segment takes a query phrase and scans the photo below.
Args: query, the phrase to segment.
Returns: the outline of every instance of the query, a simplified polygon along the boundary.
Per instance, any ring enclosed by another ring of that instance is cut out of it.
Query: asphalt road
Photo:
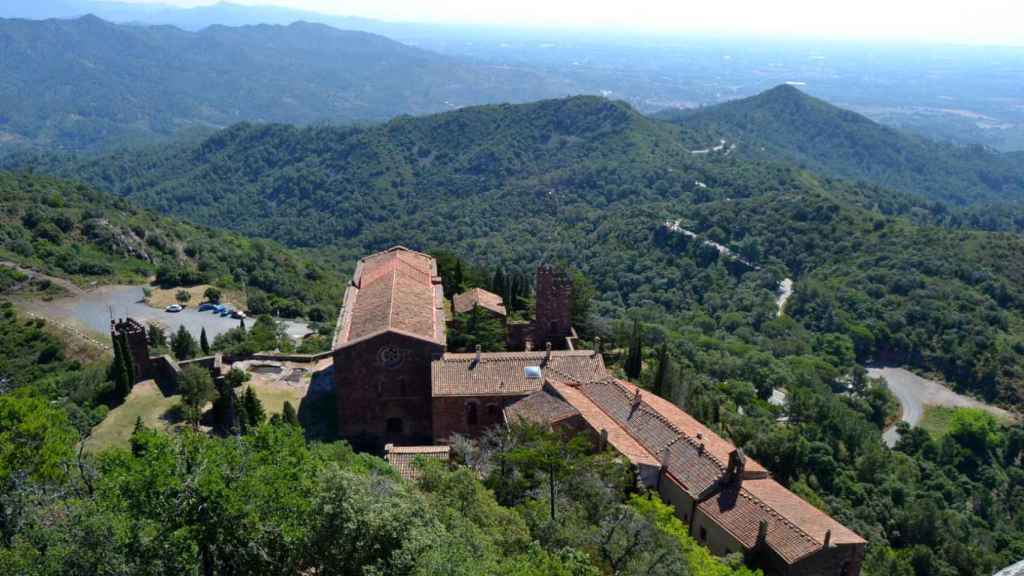
[[[916,426],[920,421],[927,406],[964,407],[981,408],[1003,418],[1013,418],[1010,413],[1002,409],[956,393],[937,381],[926,379],[902,368],[888,367],[873,367],[868,369],[868,374],[873,378],[881,377],[885,379],[890,389],[902,405],[902,420],[907,422],[912,426]],[[884,432],[883,439],[888,446],[894,447],[899,437],[895,425]]]
[[[197,339],[204,328],[211,342],[216,336],[240,325],[239,320],[219,316],[209,311],[199,312],[193,305],[178,313],[170,313],[149,306],[142,301],[143,294],[141,286],[104,286],[77,295],[46,302],[35,301],[22,304],[28,311],[49,319],[78,325],[92,333],[103,335],[109,334],[110,319],[131,317],[145,324],[155,321],[164,327],[169,335],[183,326]],[[285,330],[292,336],[304,334],[306,326],[303,322],[285,321]],[[255,320],[250,319],[245,322],[250,328]]]

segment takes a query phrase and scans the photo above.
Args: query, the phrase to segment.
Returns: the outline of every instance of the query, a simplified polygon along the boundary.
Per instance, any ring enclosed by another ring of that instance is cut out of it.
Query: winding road
[[[1013,415],[1007,411],[955,392],[936,381],[924,378],[902,368],[890,367],[873,367],[868,369],[869,376],[873,378],[885,378],[889,388],[898,399],[902,407],[902,420],[915,427],[922,419],[926,407],[933,406],[979,408],[987,411],[998,417],[1012,419]],[[899,435],[894,425],[884,432],[883,439],[890,448],[896,445]]]

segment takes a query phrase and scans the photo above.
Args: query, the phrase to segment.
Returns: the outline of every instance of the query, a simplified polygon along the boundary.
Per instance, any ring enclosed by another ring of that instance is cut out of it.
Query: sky
[[[874,39],[952,43],[1024,45],[1024,0],[578,0],[516,0],[512,2],[486,0],[230,0],[240,4],[271,4],[340,15],[349,15],[396,21],[460,23],[567,28],[594,28],[656,33],[687,32],[752,34],[775,36],[792,35],[849,39]],[[126,0],[134,2],[160,3],[190,6],[209,4],[213,0]]]

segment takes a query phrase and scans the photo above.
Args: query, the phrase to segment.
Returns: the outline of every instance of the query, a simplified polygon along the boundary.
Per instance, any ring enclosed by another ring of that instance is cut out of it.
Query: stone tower
[[[111,336],[113,342],[122,337],[132,361],[136,382],[153,377],[150,373],[150,362],[147,336],[145,327],[134,319],[128,318],[123,320],[111,321]]]
[[[564,349],[566,345],[566,338],[572,334],[571,318],[572,280],[565,270],[546,263],[537,268],[535,293],[536,297],[536,313],[533,330],[533,342],[535,347],[543,348],[549,341],[554,349]]]

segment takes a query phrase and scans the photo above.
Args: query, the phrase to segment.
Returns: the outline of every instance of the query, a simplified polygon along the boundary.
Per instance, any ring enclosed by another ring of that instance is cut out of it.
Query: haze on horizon
[[[678,32],[821,38],[853,40],[1024,46],[1024,4],[1018,0],[976,0],[970,3],[946,0],[861,0],[838,3],[816,0],[778,0],[771,2],[756,0],[735,0],[723,3],[638,0],[629,3],[611,2],[521,0],[513,4],[467,0],[440,0],[428,3],[417,0],[348,0],[342,3],[331,0],[230,0],[231,4],[271,5],[334,15],[355,16],[391,21],[571,29],[658,34]],[[164,4],[191,7],[213,4],[214,0],[120,0],[131,3]]]

